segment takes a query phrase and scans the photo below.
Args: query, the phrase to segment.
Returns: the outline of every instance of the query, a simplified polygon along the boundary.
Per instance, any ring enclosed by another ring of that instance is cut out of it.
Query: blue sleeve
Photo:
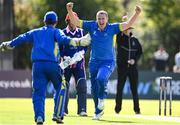
[[[21,44],[25,42],[32,42],[33,40],[33,31],[28,31],[30,32],[27,32],[23,34],[20,35],[14,39],[12,41],[10,44],[11,47],[14,47]]]
[[[83,20],[82,24],[82,28],[86,31],[88,32],[92,32],[92,30],[95,26],[96,22],[94,21],[89,21]]]
[[[62,45],[59,45],[59,53],[62,58],[64,55],[64,47],[66,46]]]
[[[55,34],[55,39],[58,43],[60,45],[64,44],[65,45],[69,45],[69,44],[71,40],[71,38],[65,35],[62,30],[58,29],[56,29]]]
[[[121,24],[119,23],[112,23],[111,26],[114,34],[117,34],[121,32]]]

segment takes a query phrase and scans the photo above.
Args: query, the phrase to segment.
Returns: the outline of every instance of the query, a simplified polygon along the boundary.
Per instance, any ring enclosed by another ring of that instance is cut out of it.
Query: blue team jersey
[[[76,47],[71,45],[62,45],[60,48],[60,53],[61,57],[66,56],[68,56],[73,57],[73,56],[75,53],[80,51],[83,50],[86,52],[87,51],[87,47],[80,46]],[[77,27],[74,31],[70,31],[70,30],[67,26],[63,31],[65,35],[71,37],[72,38],[76,38],[74,37],[79,38],[85,35],[82,29],[78,28]]]
[[[30,42],[34,45],[33,46],[31,54],[31,58],[33,62],[36,61],[51,61],[56,62],[58,61],[56,56],[54,53],[55,46],[55,42],[58,42],[59,46],[62,44],[69,44],[69,43],[71,39],[70,37],[65,36],[62,30],[55,28],[52,26],[46,26],[36,29],[30,31],[18,36],[17,38],[13,39],[10,45],[12,47],[14,47],[22,43],[26,42]]]
[[[82,28],[88,32],[90,33],[91,39],[91,55],[90,59],[93,60],[114,60],[115,58],[115,49],[113,45],[113,37],[114,35],[119,33],[121,28],[120,29],[121,24],[119,23],[114,23],[112,24],[108,23],[103,31],[100,31],[99,27],[98,29],[98,23],[95,21],[85,21],[83,20],[82,24]]]

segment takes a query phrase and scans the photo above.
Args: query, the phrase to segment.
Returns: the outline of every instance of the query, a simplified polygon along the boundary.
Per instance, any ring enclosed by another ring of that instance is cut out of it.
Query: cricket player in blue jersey
[[[73,76],[75,79],[76,88],[77,92],[77,103],[78,107],[77,110],[77,114],[80,116],[87,116],[86,109],[86,100],[87,88],[85,72],[85,62],[84,57],[82,60],[74,64],[69,66],[70,67],[65,68],[64,73],[65,79],[68,84],[67,85],[66,97],[65,101],[65,105],[64,110],[67,115],[68,113],[68,109],[69,93],[68,95],[70,83],[70,78]],[[71,22],[68,14],[67,13],[65,20],[68,25],[67,26],[63,31],[65,35],[70,37],[72,38],[77,37],[75,38],[79,38],[85,35],[85,34],[82,29],[78,28],[74,25]],[[79,46],[77,47],[75,46],[64,45],[60,47],[60,53],[62,58],[65,57],[73,57],[73,56],[75,53],[80,51],[83,50],[86,52],[87,51],[87,47]],[[74,14],[78,19],[78,16],[75,12]]]
[[[133,16],[126,22],[120,23],[108,23],[108,14],[106,11],[102,10],[97,12],[96,17],[96,21],[91,21],[81,20],[77,18],[73,15],[73,3],[69,2],[66,6],[68,13],[70,16],[71,23],[81,28],[82,28],[90,34],[91,38],[91,52],[89,64],[90,75],[91,83],[91,88],[94,101],[95,105],[95,114],[93,118],[95,120],[99,120],[104,113],[103,111],[104,109],[104,99],[106,98],[107,94],[107,86],[108,80],[113,71],[115,67],[115,50],[113,44],[113,37],[114,35],[119,33],[122,31],[127,29],[133,24],[140,13],[142,9],[138,6],[136,6],[135,12]]]
[[[59,113],[60,108],[59,103],[60,102],[59,95],[61,88],[61,70],[58,64],[58,61],[54,53],[55,46],[55,42],[56,42],[60,45],[59,46],[63,44],[70,45],[75,45],[73,46],[80,45],[85,46],[89,44],[88,41],[84,41],[81,39],[75,38],[77,39],[72,39],[69,37],[65,36],[63,32],[59,29],[55,28],[56,25],[58,20],[57,14],[53,11],[50,11],[45,14],[44,19],[45,26],[35,29],[32,30],[20,35],[14,39],[10,41],[4,42],[0,45],[0,50],[4,50],[11,49],[25,42],[29,42],[33,44],[32,53],[31,52],[32,68],[32,77],[33,91],[32,98],[34,111],[35,115],[34,117],[37,124],[38,125],[42,125],[45,120],[45,98],[46,88],[49,81],[51,81],[56,91],[56,93],[54,99],[55,104],[54,107],[54,113],[57,117],[56,122],[58,123],[62,123],[62,119],[59,116],[60,111]]]

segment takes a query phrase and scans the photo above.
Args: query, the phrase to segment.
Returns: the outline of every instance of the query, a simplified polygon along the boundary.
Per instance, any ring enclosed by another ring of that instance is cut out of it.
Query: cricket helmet
[[[125,14],[122,18],[123,23],[124,22],[128,21],[128,16],[126,15]]]
[[[67,14],[65,20],[66,21],[70,20],[70,18],[69,14]],[[74,16],[77,18],[79,18],[76,12],[73,12]]]

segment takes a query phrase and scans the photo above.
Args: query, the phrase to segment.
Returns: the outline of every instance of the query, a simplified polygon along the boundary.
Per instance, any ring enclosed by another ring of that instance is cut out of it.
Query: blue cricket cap
[[[45,14],[44,18],[44,22],[49,21],[55,22],[58,21],[58,17],[56,13],[53,11],[49,11]]]

